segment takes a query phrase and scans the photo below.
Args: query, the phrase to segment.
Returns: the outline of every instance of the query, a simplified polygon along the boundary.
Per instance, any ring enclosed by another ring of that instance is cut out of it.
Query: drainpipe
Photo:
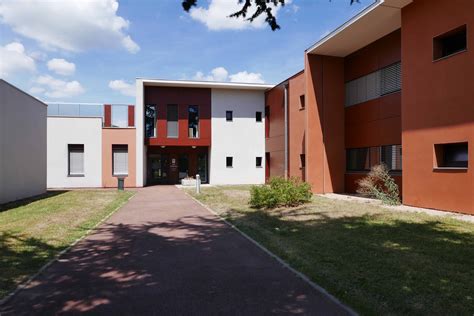
[[[286,180],[288,177],[288,84],[285,84],[284,95],[284,158],[285,156],[284,163],[284,176]]]

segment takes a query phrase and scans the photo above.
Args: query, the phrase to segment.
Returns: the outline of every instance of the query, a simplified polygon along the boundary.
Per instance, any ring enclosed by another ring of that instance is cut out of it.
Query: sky
[[[272,9],[282,29],[273,32],[262,17],[251,23],[242,19],[235,19],[226,17],[239,8],[237,0],[198,0],[198,5],[188,13],[182,9],[180,0],[0,0],[0,77],[43,101],[54,102],[119,103],[135,104],[135,78],[144,78],[248,82],[275,84],[304,68],[304,50],[371,4],[374,0],[363,0],[350,6],[350,0],[286,0],[286,6]]]

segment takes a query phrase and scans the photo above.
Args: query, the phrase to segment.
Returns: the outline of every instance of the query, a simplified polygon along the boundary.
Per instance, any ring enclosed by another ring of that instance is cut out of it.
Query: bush
[[[400,205],[399,191],[398,186],[390,175],[387,167],[383,164],[371,167],[371,170],[367,176],[357,181],[358,187],[357,192],[363,195],[381,200],[384,204],[395,205]]]
[[[295,178],[285,179],[281,177],[275,177],[270,180],[269,184],[261,186],[252,186],[251,191],[250,205],[254,208],[267,208],[269,209],[281,206],[296,206],[310,201],[312,196],[310,185],[301,181],[299,178]]]

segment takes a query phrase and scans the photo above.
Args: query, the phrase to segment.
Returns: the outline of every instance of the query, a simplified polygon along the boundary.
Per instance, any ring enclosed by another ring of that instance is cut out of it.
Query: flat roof
[[[180,87],[203,88],[232,89],[255,90],[266,90],[271,88],[275,85],[271,84],[248,83],[226,82],[204,81],[182,80],[174,80],[156,79],[138,78],[136,79],[142,81],[145,86],[152,86],[175,87]]]
[[[414,0],[376,0],[373,4],[369,6],[354,17],[320,40],[306,50],[306,54],[314,54],[341,57],[345,57],[350,54],[391,33],[401,27],[401,9],[412,2]]]

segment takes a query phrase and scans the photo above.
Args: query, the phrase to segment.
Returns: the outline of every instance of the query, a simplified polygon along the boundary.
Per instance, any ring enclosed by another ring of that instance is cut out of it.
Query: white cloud
[[[78,81],[65,81],[51,77],[53,76],[45,75],[37,78],[36,83],[44,87],[44,95],[48,97],[55,98],[66,98],[76,96],[82,94],[85,90]]]
[[[17,42],[13,42],[4,46],[0,46],[0,77],[7,77],[12,75],[18,72],[32,72],[36,70],[35,60],[29,56],[25,52],[25,48],[21,43]]]
[[[68,76],[74,74],[76,67],[74,63],[69,62],[64,59],[59,59],[55,58],[48,61],[47,66],[49,70],[54,72],[60,75]]]
[[[255,73],[244,71],[234,74],[229,76],[231,82],[235,82],[254,83],[262,83],[266,82],[263,79],[262,75],[259,73]]]
[[[229,18],[228,16],[240,10],[243,4],[233,0],[211,0],[207,9],[202,7],[192,8],[190,11],[191,18],[204,24],[211,30],[224,30],[229,29],[234,30],[238,30],[250,28],[262,28],[266,27],[265,14],[261,15],[252,22],[247,21],[245,18]],[[276,7],[274,5],[270,4],[274,16],[277,16],[280,6]],[[255,6],[251,6],[248,12],[247,19],[255,9]]]
[[[30,87],[29,92],[36,95],[37,94],[42,94],[45,90],[44,88],[35,86],[31,88]]]
[[[227,81],[234,82],[255,83],[263,83],[265,82],[263,78],[262,74],[243,71],[233,74],[229,74],[227,70],[223,67],[218,67],[213,69],[212,69],[210,73],[206,75],[202,72],[197,72],[193,77],[194,80],[207,81]]]
[[[109,87],[113,90],[117,91],[126,96],[130,96],[134,97],[136,89],[135,85],[131,84],[128,83],[122,80],[114,80],[109,82]]]
[[[37,41],[45,48],[54,49],[61,49],[76,52],[94,48],[107,49],[122,47],[132,53],[136,53],[141,48],[124,32],[129,28],[130,22],[117,14],[119,3],[115,0],[78,0],[56,1],[32,0],[10,1],[0,1],[0,21],[8,25],[17,33]]]

